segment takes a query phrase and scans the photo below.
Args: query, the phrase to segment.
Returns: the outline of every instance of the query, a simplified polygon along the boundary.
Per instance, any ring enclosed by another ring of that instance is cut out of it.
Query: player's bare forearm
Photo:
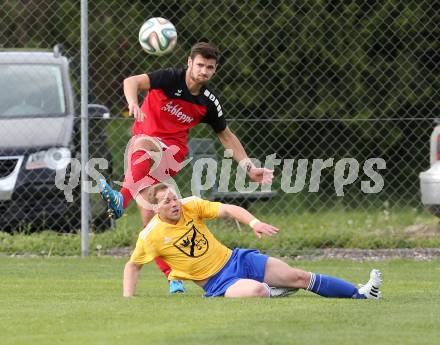
[[[219,139],[225,149],[229,149],[232,150],[233,157],[236,162],[240,164],[240,162],[247,161],[249,160],[246,152],[244,148],[239,140],[232,131],[228,127],[226,129],[219,133],[218,134]]]
[[[232,218],[244,224],[249,224],[249,222],[255,218],[250,212],[243,208],[239,206],[228,204],[222,204],[221,206],[220,213],[220,217],[225,218]]]
[[[138,104],[138,95],[139,91],[143,90],[147,90],[149,86],[149,83],[148,76],[144,75],[135,75],[124,79],[123,85],[124,87],[124,94],[129,105],[131,103]]]
[[[138,99],[138,95],[139,91],[144,90],[149,90],[150,86],[150,81],[148,75],[144,74],[140,75],[137,75],[126,78],[123,83],[124,87],[124,94],[127,102],[129,115],[133,115],[136,120],[140,121],[144,120],[145,116],[140,109]]]
[[[220,133],[218,133],[218,137],[225,149],[232,149],[233,157],[250,178],[252,180],[263,184],[267,184],[272,182],[274,176],[272,170],[264,168],[257,168],[248,157],[245,150],[240,142],[236,136],[232,132],[228,127]]]
[[[141,266],[131,262],[127,262],[124,269],[123,280],[123,296],[126,297],[131,297],[134,295],[140,269],[143,267]]]
[[[262,222],[245,209],[241,207],[234,205],[226,204],[222,204],[220,210],[220,217],[225,218],[232,218],[242,223],[247,224],[252,228],[255,234],[259,239],[262,235],[271,236],[277,233],[279,229],[269,224]]]

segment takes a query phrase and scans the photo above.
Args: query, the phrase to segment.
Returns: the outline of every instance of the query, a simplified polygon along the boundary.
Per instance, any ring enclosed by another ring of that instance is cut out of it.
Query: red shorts
[[[131,139],[126,156],[129,160],[126,163],[126,170],[123,187],[129,189],[131,194],[135,196],[143,189],[161,182],[166,182],[169,178],[173,177],[179,172],[181,168],[187,152],[186,148],[181,148],[175,145],[169,146],[165,144],[158,138],[154,138],[150,141],[155,145],[155,150],[150,153],[142,149],[134,151],[134,145],[139,139],[146,138],[151,138],[145,135],[136,135]]]

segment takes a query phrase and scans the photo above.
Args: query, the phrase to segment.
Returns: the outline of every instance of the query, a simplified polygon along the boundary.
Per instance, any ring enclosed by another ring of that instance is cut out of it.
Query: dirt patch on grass
[[[411,259],[421,261],[426,261],[440,259],[440,248],[412,248],[390,249],[355,249],[333,248],[329,248],[325,249],[318,249],[312,252],[311,254],[291,256],[290,258],[296,260],[311,260],[334,259],[344,259],[358,261],[375,261],[393,259]]]
[[[432,224],[428,225],[422,224],[417,225],[417,224],[409,227],[405,229],[405,235],[412,238],[418,238],[422,237],[426,238],[426,237],[430,238],[435,237],[440,237],[440,224]]]
[[[129,257],[131,254],[134,248],[130,247],[122,247],[118,248],[114,248],[110,249],[105,252],[105,255],[119,257],[125,257],[123,256]]]

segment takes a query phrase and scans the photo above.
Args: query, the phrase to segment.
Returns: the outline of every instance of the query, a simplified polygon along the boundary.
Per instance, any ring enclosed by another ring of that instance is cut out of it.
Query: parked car
[[[74,202],[67,202],[63,192],[56,187],[55,182],[56,169],[69,169],[69,158],[80,157],[80,119],[75,110],[75,100],[69,68],[69,60],[56,45],[52,51],[16,50],[0,50],[0,127],[0,230],[13,230],[25,225],[30,229],[37,227],[58,229],[64,231],[71,231],[80,227],[80,187],[74,188]],[[90,157],[104,157],[110,162],[108,170],[102,173],[111,176],[111,154],[107,143],[106,124],[110,116],[108,108],[102,105],[89,104],[90,123],[89,128],[90,147],[89,152]],[[106,216],[105,206],[92,204],[90,213],[94,225],[100,229],[109,227],[111,223]]]
[[[421,196],[422,202],[427,210],[435,216],[440,217],[440,120],[437,120],[430,139],[430,169],[419,174],[420,182]]]

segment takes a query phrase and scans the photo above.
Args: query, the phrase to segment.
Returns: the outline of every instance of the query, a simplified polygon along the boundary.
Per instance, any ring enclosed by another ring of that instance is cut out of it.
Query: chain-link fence
[[[123,158],[133,119],[125,117],[126,105],[122,90],[122,80],[131,75],[144,73],[171,66],[184,67],[191,46],[202,39],[215,42],[222,52],[219,68],[212,81],[231,129],[242,142],[250,157],[256,157],[263,164],[268,160],[274,162],[275,176],[269,199],[245,202],[256,213],[288,214],[336,209],[373,211],[393,206],[421,213],[418,174],[429,167],[429,140],[433,122],[440,109],[440,86],[439,7],[437,2],[408,0],[364,1],[251,1],[195,2],[187,0],[159,2],[147,1],[89,1],[89,63],[90,103],[104,105],[110,111],[98,106],[90,109],[90,157],[104,157],[110,164],[99,169],[107,177],[120,181],[123,175]],[[0,174],[0,209],[2,228],[13,229],[24,224],[52,226],[71,231],[79,226],[79,186],[70,192],[73,202],[67,202],[65,192],[55,188],[55,168],[67,158],[79,156],[80,4],[73,0],[3,0],[0,9],[0,46],[4,48],[0,54]],[[171,20],[178,30],[178,45],[171,55],[160,57],[146,55],[140,48],[137,38],[139,27],[147,18],[160,16]],[[220,176],[224,155],[213,131],[205,125],[198,125],[191,131],[190,138],[207,138],[215,141],[219,165],[214,173]],[[92,218],[97,228],[110,226],[98,197],[92,195]],[[175,178],[184,195],[190,193],[191,164]],[[4,54],[24,48],[50,49],[50,55]],[[235,167],[227,184],[229,192],[236,192]],[[70,69],[72,95],[67,94],[66,69]],[[57,59],[57,44],[62,45],[61,53],[68,61]],[[70,113],[74,116],[61,118],[53,114]],[[68,179],[75,167],[71,165],[64,178]],[[47,63],[53,67],[48,69],[41,67]]]

